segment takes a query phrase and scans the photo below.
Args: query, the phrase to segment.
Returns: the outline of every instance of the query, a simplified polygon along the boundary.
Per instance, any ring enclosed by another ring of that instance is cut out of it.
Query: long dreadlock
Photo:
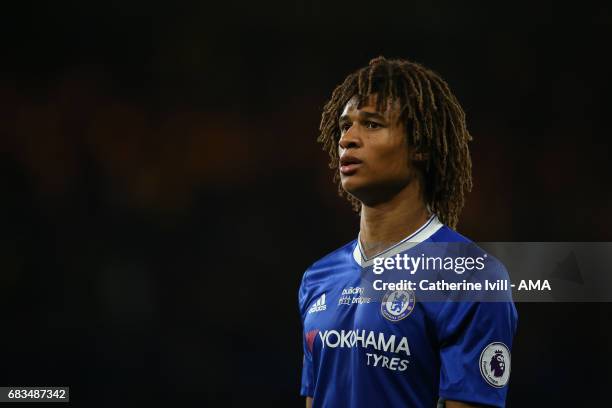
[[[459,215],[464,205],[465,195],[472,189],[471,164],[468,143],[472,138],[467,129],[464,111],[444,80],[434,72],[416,63],[400,59],[387,59],[381,56],[370,61],[369,65],[350,74],[333,92],[331,98],[324,107],[318,140],[330,157],[330,168],[335,170],[334,180],[338,185],[338,193],[347,198],[357,211],[361,207],[360,201],[342,189],[337,169],[339,165],[338,144],[340,137],[339,118],[347,102],[356,95],[360,107],[370,95],[376,94],[376,110],[384,113],[391,102],[399,102],[400,110],[400,119],[405,125],[408,143],[415,151],[425,153],[426,161],[424,166],[425,194],[427,203],[440,220],[452,228],[456,228]]]

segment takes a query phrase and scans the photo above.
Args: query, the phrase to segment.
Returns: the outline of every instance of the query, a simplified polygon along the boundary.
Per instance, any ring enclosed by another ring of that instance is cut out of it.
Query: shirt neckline
[[[375,258],[382,257],[388,257],[407,250],[413,247],[427,239],[440,229],[443,225],[439,220],[435,214],[432,214],[428,220],[419,228],[408,236],[395,244],[377,254],[370,257],[371,258],[366,257],[361,245],[360,234],[358,234],[357,243],[355,246],[353,253],[353,258],[360,266],[365,267],[370,266]]]

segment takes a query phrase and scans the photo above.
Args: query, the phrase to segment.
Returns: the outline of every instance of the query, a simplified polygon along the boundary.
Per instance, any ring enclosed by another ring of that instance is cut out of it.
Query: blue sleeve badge
[[[504,387],[508,382],[510,374],[511,360],[509,349],[504,343],[498,342],[493,342],[486,346],[481,353],[479,361],[481,375],[489,385],[498,388]]]

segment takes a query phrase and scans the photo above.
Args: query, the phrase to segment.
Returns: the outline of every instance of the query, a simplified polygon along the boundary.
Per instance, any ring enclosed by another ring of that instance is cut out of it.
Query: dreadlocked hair
[[[361,203],[342,188],[338,171],[339,162],[338,147],[340,136],[339,118],[346,104],[352,98],[356,96],[361,107],[370,95],[376,95],[376,111],[385,112],[392,102],[399,102],[400,110],[400,119],[405,125],[408,144],[415,151],[424,153],[426,158],[423,168],[425,187],[425,197],[428,205],[441,221],[452,228],[456,228],[459,215],[465,203],[465,195],[472,189],[471,170],[472,165],[467,142],[473,140],[467,129],[464,111],[446,83],[439,75],[419,64],[401,59],[387,59],[381,56],[370,61],[368,65],[349,75],[342,84],[335,88],[329,101],[325,104],[320,125],[320,134],[317,140],[330,157],[329,167],[335,170],[334,179],[338,186],[339,195],[344,196],[351,202],[355,210],[359,211]]]

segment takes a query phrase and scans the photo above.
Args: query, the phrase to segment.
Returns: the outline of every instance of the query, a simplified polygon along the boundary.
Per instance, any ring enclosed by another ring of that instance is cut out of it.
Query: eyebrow
[[[358,116],[360,120],[375,119],[379,120],[384,121],[386,120],[384,116],[381,114],[377,112],[373,112],[359,111]],[[349,120],[349,115],[345,114],[344,114],[340,116],[339,121],[341,123],[345,121]]]

